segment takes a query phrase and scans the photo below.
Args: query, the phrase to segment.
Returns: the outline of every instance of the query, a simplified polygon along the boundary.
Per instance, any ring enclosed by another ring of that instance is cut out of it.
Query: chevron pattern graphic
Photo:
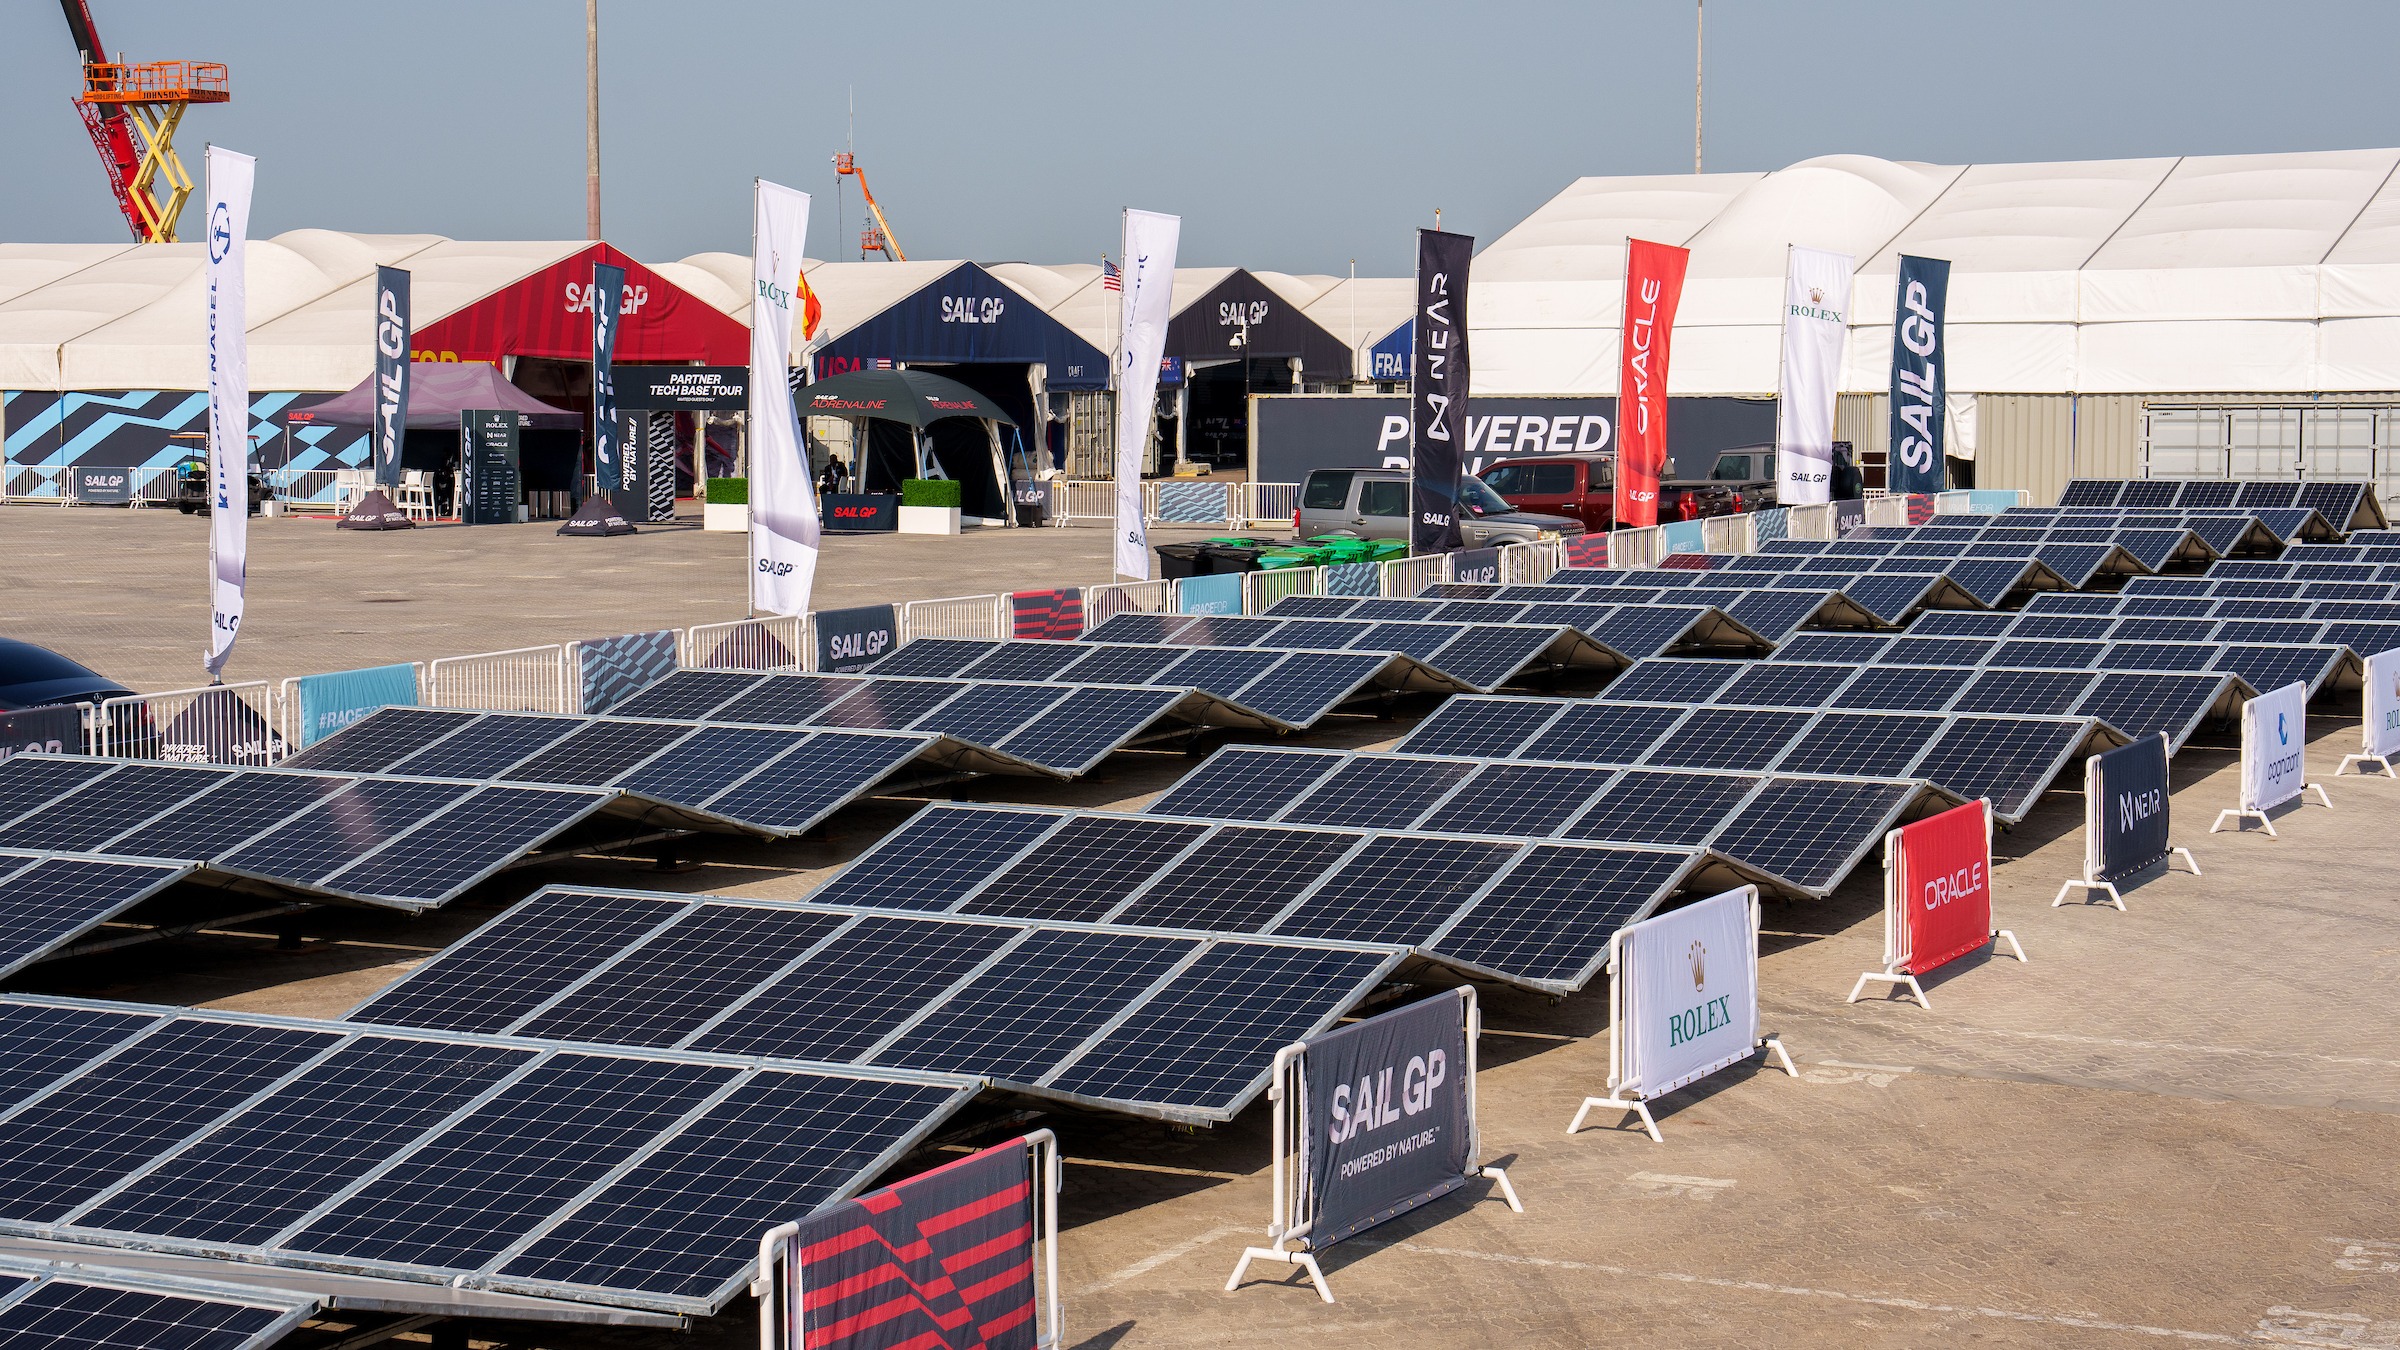
[[[1031,1166],[1024,1142],[1012,1141],[882,1190],[840,1204],[802,1222],[798,1239],[804,1344],[812,1350],[862,1350],[866,1347],[908,1347],[912,1350],[1033,1350],[1039,1331],[1035,1298],[1035,1223]]]
[[[1370,597],[1382,594],[1381,565],[1373,562],[1354,563],[1329,565],[1325,570],[1325,593],[1332,595]]]
[[[676,668],[676,640],[674,632],[662,630],[587,641],[577,644],[577,662],[582,698],[581,711],[588,714],[605,712],[634,693],[659,680]]]
[[[1156,519],[1162,522],[1204,524],[1224,522],[1229,518],[1229,496],[1234,489],[1227,483],[1158,483],[1156,490]]]
[[[671,411],[652,411],[648,416],[645,464],[645,483],[651,521],[674,521],[677,483],[676,415]]]

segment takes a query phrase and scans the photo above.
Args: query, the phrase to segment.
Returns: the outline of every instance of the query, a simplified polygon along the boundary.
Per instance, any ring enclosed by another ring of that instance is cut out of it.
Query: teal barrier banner
[[[1660,557],[1676,553],[1705,553],[1703,522],[1695,520],[1666,523],[1660,526]]]
[[[300,743],[303,748],[341,730],[365,715],[385,706],[416,706],[418,699],[416,670],[412,664],[403,663],[358,670],[302,677],[297,682],[300,704]]]
[[[1240,574],[1212,574],[1182,579],[1178,584],[1178,611],[1185,614],[1214,615],[1238,615],[1242,613],[1242,580]]]

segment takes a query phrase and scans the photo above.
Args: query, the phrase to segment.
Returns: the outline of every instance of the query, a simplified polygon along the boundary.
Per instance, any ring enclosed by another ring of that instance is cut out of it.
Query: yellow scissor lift
[[[130,115],[139,139],[139,158],[125,191],[140,218],[147,242],[175,243],[177,217],[195,187],[173,145],[174,132],[189,105],[229,102],[227,67],[221,63],[170,61],[133,64],[94,61],[85,65],[85,89],[77,101],[89,105],[117,105]],[[161,200],[155,186],[163,178],[167,189]]]

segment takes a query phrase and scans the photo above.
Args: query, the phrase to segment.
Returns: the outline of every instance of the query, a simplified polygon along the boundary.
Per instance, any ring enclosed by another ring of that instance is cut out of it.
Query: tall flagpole
[[[1702,174],[1702,117],[1704,30],[1704,0],[1695,0],[1695,119],[1694,174]]]

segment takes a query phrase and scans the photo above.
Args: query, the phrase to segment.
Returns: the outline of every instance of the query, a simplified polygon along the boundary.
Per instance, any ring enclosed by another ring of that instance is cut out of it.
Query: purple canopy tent
[[[530,428],[571,430],[583,427],[583,415],[540,401],[502,378],[498,368],[483,362],[412,362],[410,370],[405,424],[408,429],[459,431],[461,412],[476,410],[514,411],[530,415]],[[312,404],[294,406],[290,411],[325,425],[366,427],[374,425],[375,407],[372,375],[350,390]]]

